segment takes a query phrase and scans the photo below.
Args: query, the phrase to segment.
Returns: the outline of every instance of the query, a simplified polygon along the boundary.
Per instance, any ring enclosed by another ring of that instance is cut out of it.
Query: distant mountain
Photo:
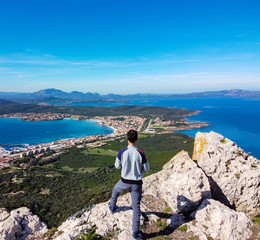
[[[113,94],[101,95],[97,93],[93,93],[89,92],[85,93],[77,91],[67,92],[58,89],[50,88],[31,93],[2,92],[0,92],[0,99],[3,99],[16,102],[23,103],[52,103],[77,102],[100,101],[124,101],[136,99],[142,99],[142,100],[158,98],[164,99],[171,98],[214,98],[218,97],[233,98],[245,98],[260,99],[260,91],[250,91],[238,89],[227,90],[217,91],[212,91],[198,92],[183,94],[135,94],[127,95]]]
[[[17,103],[13,102],[3,99],[0,99],[0,105],[10,105],[15,104]]]

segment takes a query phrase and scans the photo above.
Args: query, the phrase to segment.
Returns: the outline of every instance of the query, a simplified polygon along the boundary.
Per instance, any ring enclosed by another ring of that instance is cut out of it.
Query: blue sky
[[[47,88],[57,88],[68,92],[76,90],[85,92],[112,93],[179,93],[240,88],[250,90],[260,90],[260,1],[223,0],[181,0],[58,0],[0,0],[0,91],[8,91],[31,92]]]

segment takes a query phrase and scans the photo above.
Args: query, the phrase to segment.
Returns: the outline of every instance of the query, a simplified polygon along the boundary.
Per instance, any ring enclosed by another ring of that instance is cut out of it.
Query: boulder
[[[38,216],[32,214],[29,209],[25,207],[22,207],[17,209],[10,212],[10,213],[5,209],[1,209],[0,212],[0,239],[11,240],[15,240],[34,239],[41,236],[43,234],[48,231],[46,224],[42,223],[39,218]]]
[[[162,198],[173,211],[177,213],[187,213],[192,211],[196,209],[205,198],[211,198],[210,186],[208,179],[202,170],[198,168],[195,162],[191,160],[187,152],[182,151],[176,155],[167,163],[163,166],[163,170],[157,173],[152,175],[145,178],[143,188],[144,195],[149,194],[158,197]]]
[[[223,204],[215,200],[211,199],[205,199],[199,207],[199,208],[192,213],[191,217],[196,219],[194,221],[187,223],[188,231],[191,231],[200,237],[200,240],[208,240],[210,236],[213,240],[245,240],[249,238],[252,233],[250,229],[253,224],[251,220],[247,217],[245,213],[235,211],[229,208]]]
[[[260,161],[254,157],[250,156],[234,142],[215,132],[205,133],[198,132],[195,139],[193,159],[197,161],[198,166],[202,169],[209,178],[211,187],[212,197],[213,198],[234,209],[244,212],[251,217],[256,216],[260,214]]]
[[[115,213],[113,215],[108,209],[108,202],[98,204],[88,211],[82,214],[81,218],[72,217],[63,223],[58,229],[61,234],[54,239],[59,240],[74,239],[78,236],[90,230],[92,226],[97,226],[96,234],[97,233],[105,237],[107,234],[111,234],[115,236],[119,239],[129,239],[129,237],[132,232],[131,228],[132,224],[132,220],[131,197],[129,193],[118,198],[118,202],[117,203],[118,207]],[[141,210],[145,211],[143,204],[142,203]],[[141,217],[141,225],[143,222],[143,217]]]

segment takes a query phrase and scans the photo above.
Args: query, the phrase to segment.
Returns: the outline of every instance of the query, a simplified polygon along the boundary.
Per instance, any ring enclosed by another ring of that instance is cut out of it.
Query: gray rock
[[[232,208],[243,212],[252,217],[256,216],[260,214],[260,161],[246,153],[232,141],[215,132],[203,133],[198,132],[195,139],[193,159],[196,159],[199,166],[206,174],[209,177],[211,188],[213,198]]]
[[[207,198],[211,198],[210,186],[208,179],[204,173],[189,157],[187,152],[182,151],[172,158],[169,162],[164,165],[163,170],[144,179],[144,184],[143,188],[144,194],[148,194],[158,196],[166,201],[173,211],[177,213],[181,213],[190,212],[196,209],[203,199]]]
[[[164,166],[162,171],[144,178],[143,189],[143,195],[144,197],[141,204],[141,210],[148,218],[150,220],[156,221],[158,218],[144,201],[145,195],[151,195],[160,200],[160,205],[165,206],[165,202],[175,212],[190,212],[196,209],[201,203],[203,199],[211,197],[210,190],[210,186],[207,178],[201,169],[199,169],[193,161],[189,158],[188,153],[182,151],[174,157]],[[119,207],[113,215],[108,210],[107,202],[105,203],[98,204],[88,212],[79,218],[73,218],[65,221],[57,230],[64,233],[54,239],[59,240],[72,239],[90,229],[92,225],[97,225],[97,233],[103,236],[112,232],[117,235],[117,238],[121,240],[128,239],[132,232],[131,228],[132,222],[131,197],[129,193],[118,198],[117,206]],[[169,227],[176,227],[180,225],[184,222],[185,217],[175,214],[168,222]],[[141,218],[141,225],[145,219]]]
[[[84,213],[80,218],[72,218],[64,222],[57,230],[63,233],[55,238],[57,240],[73,239],[78,236],[87,231],[93,226],[97,226],[96,232],[101,235],[104,236],[110,233],[116,235],[118,239],[130,239],[132,231],[131,229],[132,223],[132,209],[130,208],[131,204],[131,197],[129,193],[119,198],[117,204],[118,208],[114,214],[112,215],[108,209],[108,202],[98,204],[89,211]],[[143,221],[143,218],[141,218],[141,225]],[[141,211],[144,211],[143,207]]]
[[[7,210],[3,209],[0,210],[0,239],[11,240],[15,240],[34,239],[41,236],[43,234],[48,231],[47,226],[43,223],[40,221],[38,216],[32,214],[29,209],[25,207],[22,207],[15,210],[14,210],[9,213]]]
[[[187,222],[188,231],[191,231],[200,237],[200,240],[207,240],[208,236],[216,240],[245,240],[249,238],[252,232],[251,232],[250,228],[253,224],[251,220],[247,217],[245,213],[235,211],[231,209],[219,202],[212,199],[204,200],[197,210],[192,213],[191,216],[196,219],[188,224]]]

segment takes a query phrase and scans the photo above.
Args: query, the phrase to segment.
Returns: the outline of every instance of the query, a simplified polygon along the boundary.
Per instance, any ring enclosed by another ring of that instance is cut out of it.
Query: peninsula
[[[53,151],[53,154],[57,154],[61,151],[76,145],[93,143],[94,141],[96,146],[102,145],[102,141],[110,139],[112,140],[122,136],[130,129],[134,129],[139,132],[148,133],[174,133],[175,131],[188,130],[196,128],[200,128],[208,126],[208,123],[189,121],[185,118],[176,118],[170,120],[164,117],[143,117],[132,115],[120,115],[118,116],[96,116],[91,119],[97,120],[97,124],[110,127],[115,131],[111,134],[107,135],[97,135],[59,140],[53,142],[40,144],[31,146],[23,143],[23,146],[16,147],[12,147],[11,150],[7,150],[0,145],[0,168],[2,168],[10,166],[12,161],[18,159],[30,156],[33,156],[38,159],[43,157],[45,152]],[[20,118],[20,120],[29,121],[50,121],[59,120],[67,118],[81,120],[89,120],[90,117],[82,115],[76,115],[65,113],[12,113],[0,115],[0,117],[7,118]]]

